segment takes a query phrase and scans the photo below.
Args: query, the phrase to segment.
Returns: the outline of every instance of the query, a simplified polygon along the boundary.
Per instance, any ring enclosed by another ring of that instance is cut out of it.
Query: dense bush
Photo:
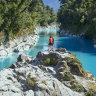
[[[53,9],[48,6],[45,6],[42,0],[0,0],[0,32],[4,32],[5,34],[5,38],[6,36],[5,40],[7,41],[11,39],[11,40],[15,38],[17,37],[15,36],[21,36],[25,34],[28,34],[29,32],[34,33],[34,30],[36,25],[47,26],[49,23],[49,25],[54,23],[55,21],[56,23],[56,15],[53,10]]]
[[[58,20],[61,24],[61,28],[70,30],[72,33],[73,34],[77,34],[77,35],[82,33],[86,35],[83,35],[87,38],[95,38],[96,40],[96,0],[58,0],[61,2],[61,6],[58,12]]]

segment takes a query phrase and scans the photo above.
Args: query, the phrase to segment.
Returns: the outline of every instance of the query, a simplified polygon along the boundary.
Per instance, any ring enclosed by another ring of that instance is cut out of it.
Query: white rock
[[[29,90],[25,92],[25,96],[34,96],[34,94],[33,90]]]
[[[39,36],[37,35],[29,35],[31,36],[28,35],[24,37],[15,38],[17,39],[14,40],[9,42],[9,45],[8,43],[9,46],[5,45],[9,48],[5,48],[2,44],[2,46],[0,46],[0,56],[4,56],[8,55],[8,54],[13,52],[15,49],[15,51],[18,50],[17,52],[21,52],[25,50],[29,50],[30,47],[34,47],[36,44],[39,38]]]
[[[35,96],[46,96],[39,90],[35,92]]]
[[[20,89],[16,87],[11,85],[10,87],[9,85],[9,90],[10,90],[15,93],[20,93],[22,91]]]
[[[15,93],[10,91],[5,91],[7,92],[0,93],[0,96],[23,96],[23,95],[19,93]]]
[[[0,56],[5,56],[9,53],[5,50],[1,50],[3,51],[0,51]]]

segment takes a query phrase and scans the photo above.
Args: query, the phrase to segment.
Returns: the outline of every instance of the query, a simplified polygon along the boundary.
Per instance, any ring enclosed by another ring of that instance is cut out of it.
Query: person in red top
[[[52,48],[53,42],[52,44],[53,40],[52,36],[50,36],[48,46],[48,50],[49,52],[49,47],[51,47],[51,51],[53,51],[53,46]]]

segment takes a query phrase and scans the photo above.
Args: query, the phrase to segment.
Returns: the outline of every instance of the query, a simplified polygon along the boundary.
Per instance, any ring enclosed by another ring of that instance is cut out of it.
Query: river
[[[54,50],[58,48],[65,48],[69,51],[70,51],[75,54],[76,54],[78,59],[80,59],[80,60],[82,63],[84,69],[88,71],[89,71],[95,75],[96,78],[96,48],[94,48],[94,45],[93,40],[85,39],[74,37],[62,37],[55,35],[54,36],[55,42],[54,46]],[[54,32],[54,29],[50,29],[47,33],[46,31],[48,30],[40,30],[37,32],[42,33],[40,32],[44,33],[45,32],[46,34],[40,34],[40,37],[38,41],[36,46],[34,48],[27,51],[24,51],[23,53],[28,55],[35,57],[36,57],[37,53],[40,51],[48,50],[48,44],[49,36],[48,34]],[[12,53],[7,56],[5,57],[0,57],[0,70],[4,68],[4,66],[5,66],[9,67],[10,65],[15,63],[17,60],[18,55],[21,54],[23,54],[21,53]],[[58,30],[57,28],[55,31]]]

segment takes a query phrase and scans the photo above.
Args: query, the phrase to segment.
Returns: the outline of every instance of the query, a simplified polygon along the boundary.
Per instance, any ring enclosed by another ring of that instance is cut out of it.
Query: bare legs
[[[48,52],[49,50],[49,43],[48,45]]]
[[[53,46],[51,44],[51,51],[53,51]]]
[[[53,50],[53,45],[51,50],[52,52]]]
[[[49,47],[51,47],[51,51],[53,51],[53,46],[48,44],[48,50],[49,52]]]

